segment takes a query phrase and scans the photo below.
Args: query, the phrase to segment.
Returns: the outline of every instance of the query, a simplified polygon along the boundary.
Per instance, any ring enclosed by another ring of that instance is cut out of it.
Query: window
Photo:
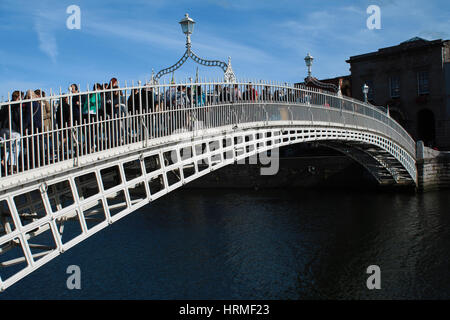
[[[400,80],[398,76],[393,76],[389,78],[390,92],[391,99],[392,98],[396,98],[400,97]]]
[[[418,93],[419,95],[428,94],[429,92],[429,75],[427,71],[417,72],[418,88]]]

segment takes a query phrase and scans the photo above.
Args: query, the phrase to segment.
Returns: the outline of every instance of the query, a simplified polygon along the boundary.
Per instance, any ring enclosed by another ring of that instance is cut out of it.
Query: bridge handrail
[[[169,84],[140,84],[109,89],[89,90],[78,93],[55,94],[45,97],[36,97],[15,101],[0,102],[0,119],[7,126],[0,131],[0,148],[2,164],[0,170],[0,178],[17,174],[66,160],[96,152],[101,149],[108,150],[131,142],[143,141],[150,136],[166,136],[172,134],[172,130],[183,122],[187,126],[193,111],[203,113],[202,117],[206,120],[208,107],[226,108],[214,116],[223,117],[217,124],[230,125],[232,121],[226,111],[230,107],[267,104],[288,105],[303,107],[313,107],[319,110],[339,110],[343,113],[355,116],[362,116],[377,120],[393,131],[399,137],[392,137],[415,158],[415,142],[409,134],[380,107],[318,89],[302,86],[283,85],[267,81],[249,81],[233,83],[206,81]],[[77,115],[74,114],[73,97],[79,97],[80,104],[85,103],[88,109],[94,107],[95,115],[83,112],[81,104]],[[45,127],[44,110],[49,107],[51,116],[49,126]],[[70,126],[63,122],[68,113],[57,112],[59,108],[68,108]],[[244,116],[252,118],[256,108]],[[79,132],[77,140],[73,135],[72,128]],[[93,96],[95,105],[89,105],[89,100]],[[190,94],[182,93],[184,87],[186,91],[191,90]],[[198,90],[202,92],[199,96],[193,92]],[[152,118],[158,118],[156,124]],[[87,105],[82,97],[88,100]],[[107,110],[109,104],[112,110]],[[34,127],[40,123],[40,128]]]

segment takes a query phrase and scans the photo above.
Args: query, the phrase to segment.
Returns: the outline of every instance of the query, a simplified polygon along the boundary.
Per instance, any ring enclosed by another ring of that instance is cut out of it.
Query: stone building
[[[369,87],[368,99],[373,105],[389,106],[391,116],[404,126],[416,140],[423,140],[425,145],[436,147],[443,150],[450,150],[450,40],[437,40],[429,41],[416,37],[395,46],[379,49],[378,51],[350,57],[346,62],[350,64],[352,91],[352,96],[363,101],[362,86],[366,83]]]

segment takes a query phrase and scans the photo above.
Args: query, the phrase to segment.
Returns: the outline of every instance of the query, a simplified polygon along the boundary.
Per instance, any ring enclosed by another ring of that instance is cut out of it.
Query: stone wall
[[[443,152],[431,149],[424,146],[422,141],[417,141],[417,161],[418,183],[418,191],[422,192],[450,188],[450,152]]]

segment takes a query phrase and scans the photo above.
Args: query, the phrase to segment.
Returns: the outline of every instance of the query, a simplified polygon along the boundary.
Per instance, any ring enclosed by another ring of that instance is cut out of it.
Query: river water
[[[343,190],[249,190],[223,189],[199,190],[178,190],[133,213],[84,241],[34,272],[0,294],[0,299],[208,299],[412,299],[450,298],[450,191],[433,192],[419,195],[407,193]],[[68,265],[78,265],[81,270],[81,290],[68,290],[66,285]],[[367,290],[367,268],[371,265],[379,265],[381,272],[381,290]]]

